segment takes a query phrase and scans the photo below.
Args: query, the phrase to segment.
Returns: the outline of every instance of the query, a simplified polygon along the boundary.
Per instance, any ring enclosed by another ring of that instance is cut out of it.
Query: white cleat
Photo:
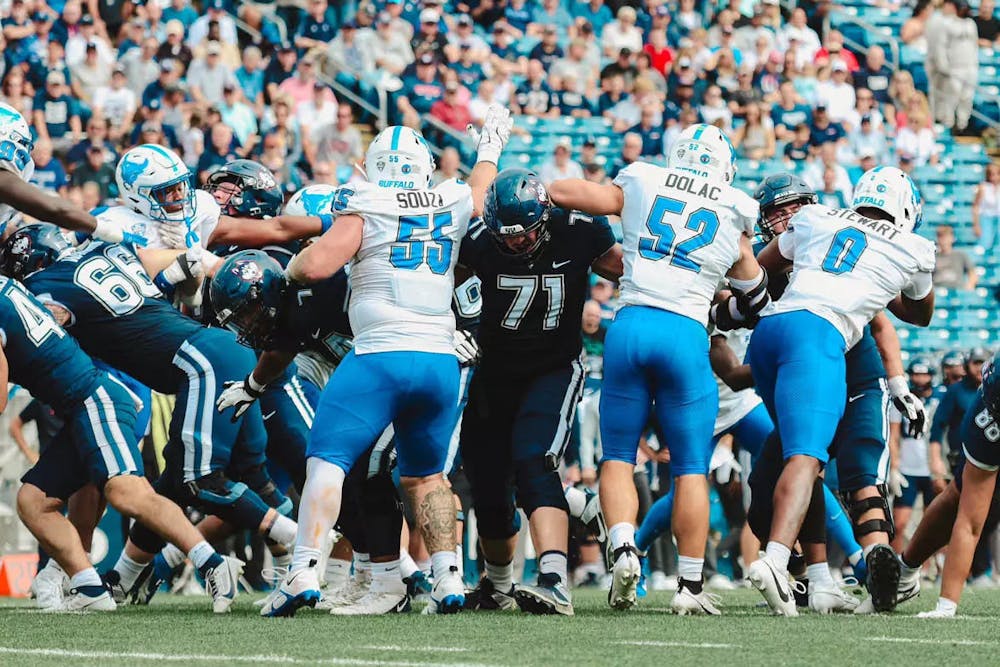
[[[277,590],[272,600],[261,609],[261,615],[267,617],[289,617],[294,616],[297,610],[303,607],[315,607],[321,596],[320,587],[315,562],[311,562],[309,567],[289,572]]]
[[[861,600],[837,584],[822,586],[809,581],[808,590],[809,608],[813,611],[821,614],[838,613],[853,613],[860,606]]]
[[[424,610],[423,614],[453,614],[463,610],[465,603],[465,586],[457,568],[453,566],[445,575],[436,579],[430,595],[430,601]]]
[[[107,612],[116,611],[117,606],[110,593],[102,586],[83,586],[69,590],[69,595],[65,597],[57,607],[43,610],[50,613]]]
[[[956,609],[952,609],[944,610],[936,608],[936,609],[918,613],[916,617],[918,618],[933,619],[938,619],[947,618],[952,619],[955,617]]]
[[[340,589],[333,591],[328,591],[315,606],[316,609],[330,611],[337,607],[341,607],[355,604],[365,596],[369,591],[371,580],[366,576],[359,577],[355,576],[349,578],[345,584]]]
[[[335,607],[330,610],[330,614],[350,616],[359,615],[363,616],[380,615],[409,612],[411,608],[409,597],[405,588],[401,591],[385,591],[379,592],[371,590],[359,600],[353,604]]]
[[[238,593],[239,580],[244,568],[244,563],[235,558],[227,556],[222,556],[223,563],[209,571],[205,578],[205,585],[207,593],[213,598],[212,605],[213,613],[219,614],[228,612]]]
[[[259,608],[267,605],[271,603],[277,595],[280,584],[284,579],[290,568],[290,562],[279,564],[276,558],[274,567],[261,569],[261,578],[270,582],[273,588],[269,594],[263,598],[253,601],[253,606]]]
[[[626,610],[634,607],[637,603],[637,587],[641,574],[641,566],[637,551],[633,545],[627,544],[614,550],[614,564],[612,572],[612,581],[608,599],[610,606],[615,609]]]
[[[704,590],[696,594],[686,588],[681,582],[671,602],[671,608],[673,612],[679,615],[722,615],[718,607],[722,597]]]
[[[786,571],[781,571],[766,554],[761,553],[760,558],[752,563],[748,569],[748,579],[753,587],[760,591],[768,605],[775,614],[790,617],[798,616],[794,597]]]
[[[63,584],[66,577],[65,573],[52,559],[38,572],[31,585],[31,591],[35,598],[37,606],[43,610],[57,609],[63,601]]]

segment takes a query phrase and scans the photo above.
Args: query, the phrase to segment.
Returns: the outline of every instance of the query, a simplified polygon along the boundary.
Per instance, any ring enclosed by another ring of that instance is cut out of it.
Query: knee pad
[[[507,503],[496,502],[496,498],[489,502],[473,502],[477,521],[477,530],[480,537],[490,539],[507,539],[515,535],[520,531],[521,525],[520,516],[517,512],[512,498],[509,498]]]
[[[266,503],[285,516],[291,518],[294,503],[283,492],[278,489],[267,470],[264,464],[258,464],[245,469],[240,475],[241,479],[251,489]]]
[[[532,457],[524,460],[514,462],[515,481],[518,503],[528,517],[537,509],[541,507],[551,507],[563,510],[568,514],[569,510],[562,484],[557,472],[549,469],[548,463],[545,459]]]
[[[220,471],[216,471],[186,484],[189,493],[193,499],[193,503],[209,514],[213,514],[242,528],[257,531],[270,508],[261,498],[244,483],[231,481]]]
[[[853,523],[856,536],[860,536],[876,532],[886,532],[891,540],[895,537],[895,529],[891,507],[889,501],[887,484],[877,484],[878,495],[855,501],[851,496],[856,492],[843,493],[842,498]],[[878,509],[882,511],[884,519],[871,519],[858,524],[859,518],[868,511],[874,509]]]

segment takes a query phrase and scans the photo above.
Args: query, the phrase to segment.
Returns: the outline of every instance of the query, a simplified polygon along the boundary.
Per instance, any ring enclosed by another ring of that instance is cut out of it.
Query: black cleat
[[[868,570],[868,575],[866,583],[874,610],[878,612],[892,612],[897,604],[897,595],[901,573],[900,564],[894,551],[887,545],[880,544],[875,546],[866,557],[866,563]]]
[[[515,598],[515,588],[513,584],[508,592],[498,591],[491,580],[484,576],[474,590],[466,593],[464,606],[465,610],[482,611],[507,611],[515,609],[517,605]]]

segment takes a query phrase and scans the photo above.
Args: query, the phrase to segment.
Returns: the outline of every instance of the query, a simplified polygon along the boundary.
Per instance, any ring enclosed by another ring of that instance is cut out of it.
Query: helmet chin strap
[[[368,181],[368,177],[363,165],[356,162],[352,166]]]

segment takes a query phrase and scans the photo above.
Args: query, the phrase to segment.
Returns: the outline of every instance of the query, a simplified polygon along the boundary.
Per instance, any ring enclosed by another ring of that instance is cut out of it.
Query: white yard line
[[[384,645],[369,645],[367,646],[349,647],[364,650],[397,651],[434,652],[452,652],[456,653],[469,651],[472,649],[460,647],[445,647],[423,646]]]
[[[985,641],[954,639],[935,639],[915,638],[893,637],[868,637],[864,639],[869,641],[895,643],[913,644],[948,645],[971,646],[995,646],[1000,645],[999,641]]]
[[[671,641],[635,640],[637,641],[619,641],[613,642],[614,644],[631,646],[689,648],[716,649],[727,649],[740,648],[741,645],[720,643],[704,643]]]

